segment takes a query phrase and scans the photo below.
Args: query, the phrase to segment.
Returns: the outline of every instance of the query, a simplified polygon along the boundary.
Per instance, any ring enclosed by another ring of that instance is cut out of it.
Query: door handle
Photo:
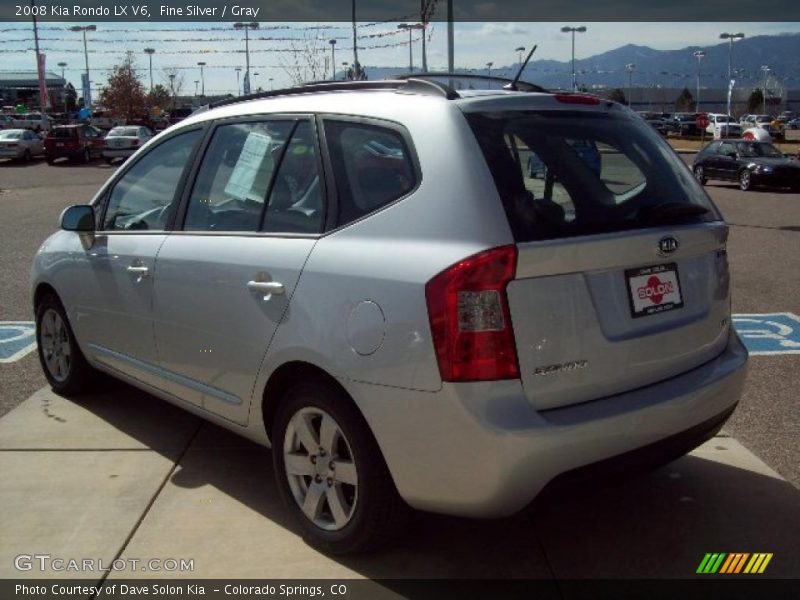
[[[265,301],[269,301],[273,295],[281,295],[285,293],[285,288],[282,283],[273,281],[257,281],[251,280],[246,285],[249,290],[258,292],[264,294],[263,299]]]
[[[141,281],[141,280],[149,275],[149,268],[145,266],[130,265],[126,268],[127,272],[137,275],[137,281]]]

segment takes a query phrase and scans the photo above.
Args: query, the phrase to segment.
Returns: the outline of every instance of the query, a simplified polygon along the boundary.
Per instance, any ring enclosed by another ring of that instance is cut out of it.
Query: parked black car
[[[666,136],[668,130],[664,113],[644,111],[637,111],[640,116],[650,125],[660,133]]]
[[[666,131],[681,136],[700,136],[701,130],[697,127],[696,120],[699,114],[693,113],[675,113],[670,120],[665,122]]]
[[[717,179],[737,181],[741,190],[748,190],[758,185],[790,188],[794,191],[800,192],[800,162],[786,156],[770,143],[747,140],[725,140],[711,142],[697,154],[693,164],[694,175],[698,182],[704,185],[708,179]]]

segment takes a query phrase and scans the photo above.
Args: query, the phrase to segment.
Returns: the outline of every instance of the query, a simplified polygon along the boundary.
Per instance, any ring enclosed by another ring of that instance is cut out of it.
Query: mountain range
[[[576,58],[577,83],[588,88],[617,87],[626,88],[629,84],[629,75],[624,67],[631,62],[635,65],[630,80],[634,87],[695,88],[698,63],[693,53],[699,50],[706,52],[700,63],[701,83],[702,88],[727,88],[729,42],[708,46],[692,46],[677,50],[658,50],[644,46],[630,44],[587,58]],[[781,87],[788,89],[800,89],[800,34],[781,34],[766,36],[756,36],[733,42],[733,64],[737,88],[762,86],[764,79],[763,65],[770,66],[768,88]],[[522,79],[553,89],[571,88],[571,61],[537,60],[533,59],[526,67]],[[408,71],[407,67],[367,67],[367,74],[370,79],[383,79]],[[492,67],[491,75],[512,77],[519,70],[519,63]],[[461,72],[487,73],[486,69],[456,69]]]

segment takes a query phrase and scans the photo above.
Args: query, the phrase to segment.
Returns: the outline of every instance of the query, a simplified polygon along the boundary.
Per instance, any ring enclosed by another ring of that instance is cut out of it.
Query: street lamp
[[[486,63],[487,71],[487,76],[490,77],[491,77],[491,69],[493,65],[493,62],[488,62]]]
[[[259,28],[259,24],[256,22],[245,23],[241,22],[237,22],[233,25],[236,30],[244,29],[245,33],[246,49],[246,65],[243,90],[243,93],[248,94],[250,93],[250,74],[249,70],[250,66],[249,59],[249,30],[254,30]]]
[[[88,53],[86,33],[88,31],[96,31],[96,25],[88,25],[86,26],[74,26],[70,27],[70,31],[77,32],[82,32],[83,36],[85,60],[85,84],[83,87],[83,92],[84,105],[87,109],[91,109],[91,95],[89,70]]]
[[[336,66],[335,57],[335,46],[338,40],[334,39],[329,39],[329,43],[331,47],[332,55],[332,60],[331,64],[332,68],[332,73],[331,80],[335,80],[335,64]]]
[[[201,85],[201,96],[205,97],[204,84],[204,67],[207,63],[203,61],[200,61],[196,63],[200,67]]]
[[[152,60],[152,56],[155,52],[155,48],[146,48],[143,50],[149,57],[149,64],[150,86],[150,91],[153,92],[153,81]]]
[[[573,91],[577,90],[576,74],[575,67],[575,33],[583,33],[587,31],[587,27],[583,26],[576,27],[566,26],[561,27],[561,32],[566,33],[571,33],[572,39],[572,87]]]
[[[273,90],[274,88],[273,82],[274,78],[270,77],[268,80],[270,84],[270,90]]]
[[[194,80],[195,86],[195,98],[197,95],[199,80]]]
[[[693,51],[693,55],[697,60],[696,92],[695,105],[696,112],[700,112],[700,64],[702,59],[706,56],[705,52],[701,50]]]
[[[58,63],[57,63],[60,68],[61,66],[62,74],[62,79],[65,79],[65,68],[67,65],[67,63],[65,62],[60,62]]]
[[[413,74],[413,64],[412,41],[412,36],[413,30],[420,30],[425,28],[425,25],[421,23],[412,24],[408,23],[402,23],[397,26],[398,29],[404,29],[408,30],[409,36],[409,72]]]
[[[254,72],[253,75],[253,80],[256,87],[256,91],[259,91],[257,80],[257,78],[259,75],[259,73],[258,72]]]
[[[733,42],[736,40],[740,40],[744,38],[745,34],[740,32],[738,33],[732,33],[724,32],[719,35],[719,39],[727,39],[729,43],[728,79],[728,89],[727,112],[729,116],[731,113],[732,81],[733,68],[732,67],[732,52]]]
[[[625,69],[629,76],[628,97],[628,106],[631,107],[632,105],[632,75],[635,69],[636,65],[633,63],[629,63],[625,65]]]
[[[767,86],[768,79],[768,75],[771,69],[768,65],[762,65],[761,69],[764,74],[764,84],[762,92],[763,102],[763,114],[767,114],[766,106]]]
[[[240,73],[242,69],[241,67],[235,67],[236,74],[237,78],[237,95],[241,95],[240,80]]]
[[[520,46],[516,48],[515,49],[515,50],[518,54],[518,63],[521,67],[522,63],[522,55],[525,51],[525,47],[524,46]]]

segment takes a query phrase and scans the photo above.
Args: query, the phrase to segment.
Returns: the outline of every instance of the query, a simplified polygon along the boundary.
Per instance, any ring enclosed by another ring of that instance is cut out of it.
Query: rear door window
[[[526,111],[511,113],[473,113],[466,115],[492,174],[516,240],[520,242],[559,238],[657,226],[669,223],[696,222],[719,218],[718,213],[686,167],[653,129],[641,120],[601,113],[562,111]]]
[[[337,225],[345,225],[381,208],[409,193],[416,186],[417,178],[409,149],[401,133],[394,129],[366,123],[325,120],[325,136],[335,181],[338,205]]]

